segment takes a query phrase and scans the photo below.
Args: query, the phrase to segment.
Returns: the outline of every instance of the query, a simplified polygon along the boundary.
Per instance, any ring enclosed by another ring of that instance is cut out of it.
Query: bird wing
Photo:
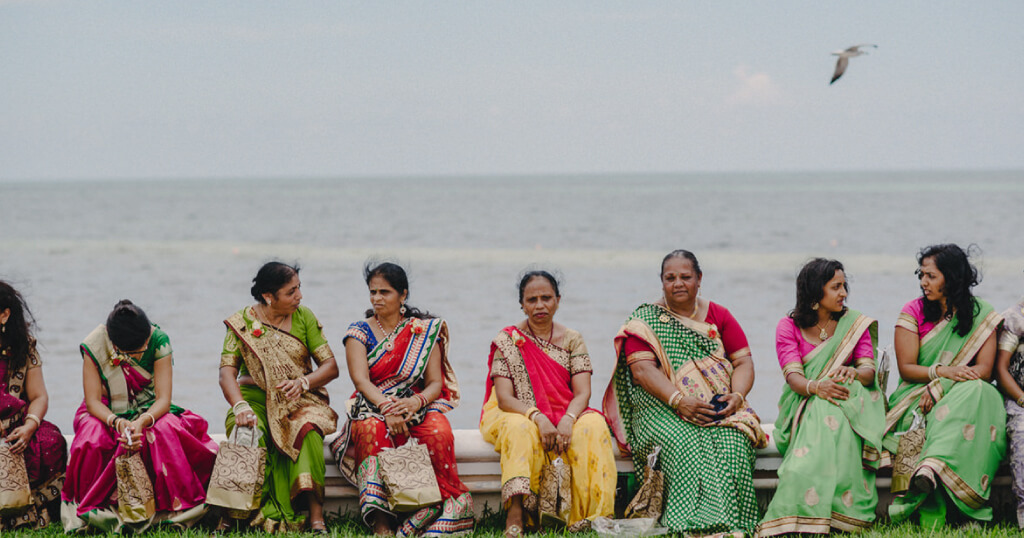
[[[877,45],[871,44],[859,44],[850,47],[846,49],[846,52],[861,52],[859,49],[862,47],[870,47],[877,48]]]
[[[839,56],[834,73],[830,82],[830,85],[842,76],[848,64],[848,58],[845,56]]]

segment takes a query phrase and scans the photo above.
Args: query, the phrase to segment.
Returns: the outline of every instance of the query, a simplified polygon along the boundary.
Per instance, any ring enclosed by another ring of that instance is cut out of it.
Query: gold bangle
[[[679,400],[683,397],[680,391],[676,390],[670,397],[668,402],[668,406],[674,409]]]
[[[151,422],[150,427],[154,426],[156,421],[155,417],[150,413],[148,412],[143,412],[141,416],[150,418]]]
[[[738,391],[735,391],[731,393],[734,394],[735,394],[741,399],[741,403],[745,398],[745,395]]]
[[[308,392],[310,389],[310,382],[308,378],[304,376],[303,376],[299,378],[300,384],[304,392]]]
[[[809,395],[813,395],[817,396],[817,391],[818,385],[815,385],[814,389],[812,391],[811,387],[811,383],[820,383],[817,381],[813,381],[813,380],[808,382],[807,386],[807,390],[809,394]]]
[[[116,414],[112,413],[106,418],[105,422],[108,427],[113,427],[113,423],[115,422],[117,418]]]
[[[37,429],[41,424],[41,419],[36,415],[31,413],[27,413],[25,416],[25,421],[31,420],[35,422],[37,426]]]
[[[540,412],[538,408],[536,407],[529,407],[526,412],[525,415],[529,420],[534,421],[534,415]]]
[[[929,380],[934,380],[938,378],[939,376],[937,369],[939,366],[938,364],[934,364],[928,368],[928,376]]]
[[[566,411],[564,415],[569,417],[572,418],[573,422],[576,423],[578,419],[576,415],[570,412]]]

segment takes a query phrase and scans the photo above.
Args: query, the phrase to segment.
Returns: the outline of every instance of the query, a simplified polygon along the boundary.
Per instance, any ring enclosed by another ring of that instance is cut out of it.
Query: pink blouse
[[[780,366],[785,369],[786,365],[797,362],[803,365],[803,360],[816,346],[805,339],[800,329],[792,318],[787,316],[778,323],[776,331],[776,344],[777,354]],[[874,358],[874,352],[869,331],[864,331],[857,344],[853,353],[844,364],[849,364],[860,358]]]
[[[920,338],[928,334],[937,324],[937,322],[928,322],[924,321],[923,305],[924,297],[919,297],[905,304],[901,312],[896,326],[906,328],[909,330],[915,330]]]

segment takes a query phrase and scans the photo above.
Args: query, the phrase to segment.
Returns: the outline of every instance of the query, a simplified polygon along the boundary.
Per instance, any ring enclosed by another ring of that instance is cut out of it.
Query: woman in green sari
[[[232,409],[227,415],[226,426],[229,433],[236,426],[256,426],[262,434],[259,444],[267,449],[267,462],[260,509],[250,524],[267,532],[294,531],[302,528],[305,518],[296,512],[308,507],[310,531],[325,533],[323,510],[325,475],[323,437],[336,431],[337,415],[330,407],[325,385],[339,375],[335,357],[322,332],[322,325],[308,308],[300,305],[302,297],[297,268],[278,262],[269,262],[258,271],[251,290],[256,303],[241,310],[225,320],[227,331],[220,365],[220,386]],[[242,520],[251,515],[231,513]]]
[[[970,518],[987,521],[992,519],[992,509],[987,504],[992,480],[1006,450],[1005,424],[1006,418],[1001,395],[990,382],[997,347],[995,331],[1002,319],[987,302],[972,296],[971,289],[978,281],[977,271],[970,263],[967,255],[958,245],[947,244],[926,247],[918,254],[920,286],[924,296],[906,303],[898,319],[895,331],[895,349],[902,382],[891,396],[885,426],[883,462],[897,452],[900,433],[910,430],[915,410],[925,417],[925,440],[919,456],[908,462],[909,472],[894,477],[892,490],[896,496],[888,511],[893,521],[902,521],[919,511],[922,526],[931,527],[944,525],[948,499],[961,512]]]
[[[874,520],[878,498],[875,486],[875,472],[878,468],[885,412],[883,395],[875,387],[874,349],[877,343],[877,322],[845,306],[848,289],[843,266],[839,261],[818,258],[807,263],[797,277],[796,308],[778,323],[776,334],[777,353],[786,381],[779,403],[780,412],[775,429],[775,444],[784,459],[778,471],[779,484],[759,529],[759,537],[790,533],[828,534],[832,529],[851,533],[869,527]]]
[[[745,397],[753,385],[754,369],[745,335],[732,314],[720,305],[697,297],[702,275],[696,258],[690,251],[676,250],[663,258],[661,274],[664,299],[637,307],[615,338],[617,365],[604,399],[604,412],[623,451],[631,453],[640,481],[649,453],[660,446],[660,464],[665,476],[665,507],[660,522],[674,531],[692,534],[730,533],[751,534],[757,525],[758,510],[753,485],[754,448],[766,447],[767,439]]]

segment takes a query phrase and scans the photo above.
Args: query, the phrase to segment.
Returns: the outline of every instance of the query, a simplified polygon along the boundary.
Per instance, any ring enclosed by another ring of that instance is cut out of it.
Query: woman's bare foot
[[[523,495],[517,495],[510,500],[506,518],[505,530],[504,532],[505,538],[519,538],[523,533]]]
[[[376,512],[373,518],[373,533],[377,536],[394,536],[394,530],[391,525],[390,518],[385,514],[381,512]]]

